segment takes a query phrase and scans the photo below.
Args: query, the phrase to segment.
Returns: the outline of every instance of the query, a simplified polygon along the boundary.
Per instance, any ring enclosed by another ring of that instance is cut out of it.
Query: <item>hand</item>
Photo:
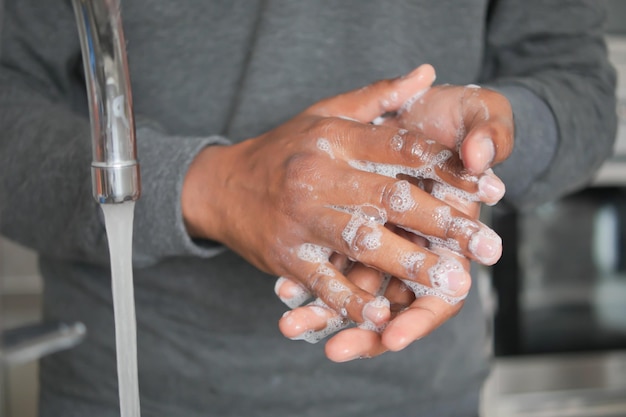
[[[476,173],[484,172],[495,163],[499,162],[508,156],[513,146],[513,121],[509,102],[496,92],[475,87],[444,86],[434,88],[409,100],[403,107],[397,116],[384,120],[384,124],[418,130],[427,136],[463,153],[463,160],[467,169]],[[458,312],[462,303],[446,305],[435,297],[410,298],[411,294],[399,280],[392,278],[384,294],[397,309],[412,306],[398,317],[393,312],[392,321],[382,334],[362,328],[353,328],[341,331],[327,342],[326,351],[329,358],[336,361],[343,361],[361,357],[372,357],[389,350],[400,350],[414,340],[422,337]],[[339,315],[330,309],[321,307],[315,301],[313,306],[305,306],[288,313],[280,321],[281,330],[288,336],[308,334],[309,339],[315,339],[330,333],[328,329],[338,330]],[[372,291],[379,287],[384,275],[374,269],[358,264],[353,267],[348,276],[355,284]],[[277,282],[277,294],[287,302],[292,301],[292,309],[307,298],[306,291],[292,282],[283,279]],[[477,204],[468,202],[449,194],[444,197],[451,205],[477,217],[479,209]],[[343,319],[341,328],[350,324]],[[467,260],[458,259],[468,268]]]
[[[473,85],[464,86],[450,85],[434,86],[423,93],[415,96],[402,106],[395,117],[386,118],[384,123],[418,132],[452,149],[457,149],[466,169],[473,174],[480,174],[506,159],[513,149],[514,131],[514,124],[511,106],[507,98],[493,90]]]
[[[451,296],[467,293],[470,279],[463,267],[437,273],[441,265],[454,263],[453,259],[425,249],[384,228],[386,223],[421,232],[459,246],[460,253],[488,262],[495,262],[494,253],[481,253],[484,246],[476,243],[491,233],[489,229],[406,181],[395,179],[396,175],[414,176],[420,170],[434,178],[445,178],[445,182],[474,200],[488,200],[494,198],[482,185],[484,176],[472,178],[460,173],[461,162],[445,147],[409,132],[386,126],[372,126],[365,123],[385,113],[396,111],[410,97],[429,86],[435,76],[431,66],[423,66],[406,77],[376,83],[362,89],[321,101],[284,124],[256,138],[228,147],[213,146],[202,151],[192,163],[183,184],[182,207],[184,218],[191,236],[215,240],[227,245],[262,270],[290,278],[320,298],[330,308],[359,323],[367,321],[377,326],[389,320],[390,310],[381,297],[377,298],[348,280],[329,260],[331,253],[338,252],[388,273],[430,286],[434,280]]]
[[[346,329],[352,323],[333,310],[316,300],[302,307],[295,308],[311,297],[304,289],[292,281],[282,278],[277,281],[276,292],[282,300],[294,310],[287,312],[281,319],[278,326],[287,337],[316,342],[329,335],[338,332],[326,344],[326,355],[333,361],[342,362],[359,358],[369,358],[382,354],[388,350],[397,351],[404,348],[414,341],[424,337],[456,314],[462,308],[464,296],[450,297],[435,288],[431,288],[406,280],[401,280],[359,263],[352,264],[342,257],[335,255],[335,263],[347,271],[346,277],[360,287],[367,291],[385,296],[391,303],[391,319],[388,325],[377,328],[362,325]],[[426,239],[398,229],[397,233],[419,245],[428,246],[439,253],[446,250],[430,244]],[[469,271],[469,260],[455,253],[446,254],[458,260],[462,267]],[[478,217],[478,203],[473,203],[468,214]]]

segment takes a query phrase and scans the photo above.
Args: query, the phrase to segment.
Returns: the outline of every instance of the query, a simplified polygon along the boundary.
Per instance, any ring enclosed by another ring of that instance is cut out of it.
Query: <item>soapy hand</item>
[[[456,149],[469,173],[477,175],[483,173],[509,156],[513,148],[514,124],[511,106],[508,100],[496,91],[474,85],[459,86],[455,85],[442,85],[430,88],[422,94],[418,94],[406,102],[395,116],[380,121],[385,124],[402,127],[422,134],[452,149]]]
[[[492,91],[474,86],[444,86],[433,88],[418,94],[409,100],[394,117],[376,119],[378,123],[417,131],[451,148],[457,149],[463,156],[464,167],[470,172],[480,174],[507,157],[513,146],[513,121],[510,106],[506,98]],[[326,353],[329,358],[336,361],[375,356],[388,350],[400,350],[415,340],[421,338],[458,312],[462,304],[438,295],[432,295],[408,281],[391,278],[377,270],[360,264],[355,264],[347,275],[352,282],[369,291],[382,293],[392,304],[392,320],[386,328],[368,329],[361,326],[341,331],[326,343]],[[327,335],[329,328],[343,328],[351,323],[341,319],[341,326],[336,326],[341,317],[334,310],[319,306],[319,300],[289,312],[281,319],[280,326],[284,334],[291,336],[298,332],[309,335],[309,339]],[[277,294],[292,307],[299,305],[307,298],[306,291],[293,282],[281,278],[276,285]],[[449,192],[438,192],[440,198],[474,218],[478,218],[479,204]],[[421,243],[441,252],[440,242],[421,238]],[[469,269],[469,260],[454,253],[449,255],[455,257],[465,268]],[[420,244],[420,238],[405,231],[398,231],[404,236]],[[499,189],[501,185],[494,180],[493,187]]]
[[[258,137],[227,147],[215,146],[204,149],[192,163],[183,184],[182,201],[183,216],[191,236],[221,242],[264,271],[289,278],[319,298],[322,305],[353,321],[375,327],[387,322],[391,313],[386,297],[377,297],[352,282],[329,259],[332,253],[338,253],[425,288],[435,287],[447,297],[463,297],[469,289],[470,279],[467,269],[448,253],[429,250],[388,229],[392,226],[419,233],[441,241],[463,255],[487,264],[493,263],[499,258],[500,242],[493,232],[470,216],[444,203],[426,190],[428,184],[411,184],[410,178],[419,176],[440,184],[437,193],[453,191],[468,200],[494,202],[502,198],[503,184],[497,193],[489,185],[499,181],[493,174],[469,176],[461,168],[463,163],[447,148],[418,134],[391,126],[373,126],[367,123],[383,114],[396,111],[411,97],[429,87],[435,76],[431,66],[424,66],[399,79],[381,81],[361,89],[322,100],[284,124]]]

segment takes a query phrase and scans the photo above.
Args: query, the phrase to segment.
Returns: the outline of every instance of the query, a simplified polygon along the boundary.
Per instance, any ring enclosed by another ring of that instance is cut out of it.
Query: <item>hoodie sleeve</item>
[[[605,15],[604,4],[596,0],[556,0],[552,1],[532,0],[522,2],[515,0],[494,0],[491,5],[486,36],[486,62],[483,83],[501,92],[511,100],[515,118],[516,144],[511,158],[495,169],[508,186],[506,201],[519,209],[527,209],[575,190],[587,184],[605,159],[611,154],[615,138],[617,122],[615,107],[616,74],[609,61],[603,31]]]

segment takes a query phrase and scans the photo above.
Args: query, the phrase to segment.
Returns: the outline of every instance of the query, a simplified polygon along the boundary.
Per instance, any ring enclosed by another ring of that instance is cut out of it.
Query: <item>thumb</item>
[[[367,124],[385,113],[397,111],[410,99],[425,92],[432,84],[436,78],[434,68],[428,64],[423,64],[407,75],[398,78],[381,80],[362,88],[334,96],[320,101],[305,111],[306,114],[313,114],[326,117],[341,117],[353,119]]]

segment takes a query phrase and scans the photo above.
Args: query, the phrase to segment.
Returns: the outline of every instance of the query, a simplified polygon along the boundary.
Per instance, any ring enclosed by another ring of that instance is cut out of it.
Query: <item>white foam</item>
[[[293,285],[290,292],[289,297],[283,297],[279,295],[281,286],[290,280],[284,277],[279,277],[276,282],[274,290],[276,294],[285,305],[292,309],[300,306],[306,302],[311,296],[309,292],[301,286],[297,284],[293,283]]]
[[[413,96],[408,99],[401,107],[399,111],[400,114],[405,112],[410,111],[415,102],[424,96],[430,89],[430,87],[424,89],[419,91]]]
[[[399,134],[397,134],[392,137],[391,141],[391,147],[393,150],[398,152],[402,150],[404,144],[404,140],[402,136]]]
[[[312,263],[327,263],[332,253],[331,249],[310,243],[306,243],[298,246],[298,258],[304,261]]]
[[[378,295],[371,301],[366,304],[375,308],[385,308],[385,307],[389,308],[390,304],[389,300],[385,297],[381,295]]]
[[[445,294],[438,290],[410,280],[402,280],[404,284],[412,290],[416,298],[419,298],[427,296],[432,296],[437,297],[449,304],[454,305],[463,300],[467,297],[467,294],[459,297],[455,297]]]
[[[431,195],[443,201],[447,200],[452,196],[464,201],[472,202],[476,202],[480,201],[480,197],[478,192],[474,193],[471,193],[452,186],[446,183],[441,182],[437,182],[432,185]]]
[[[500,246],[502,245],[502,241],[499,235],[497,235],[494,231],[490,229],[485,226],[473,234],[469,242],[468,246],[471,253],[475,256],[477,260],[484,264],[490,264],[494,262],[494,259],[490,258],[486,258],[477,254],[477,249],[480,239],[486,238],[492,240],[495,244]]]
[[[390,195],[388,203],[390,209],[396,212],[402,213],[410,210],[416,206],[416,203],[411,193],[411,186],[409,182],[405,180],[401,180],[394,184],[394,192]]]
[[[374,125],[382,125],[384,123],[385,119],[384,117],[380,116],[378,117],[376,117],[371,123]]]
[[[419,272],[423,265],[426,258],[426,254],[419,252],[409,252],[401,255],[399,262],[401,266],[405,269],[406,275],[409,278],[416,278]]]
[[[372,322],[368,320],[366,320],[358,325],[358,328],[378,333],[382,333],[387,326],[389,322],[383,323],[380,325],[376,325]]]
[[[324,138],[318,138],[317,143],[317,148],[321,150],[329,155],[331,159],[335,159],[334,153],[331,145],[328,139]]]
[[[442,167],[443,163],[453,156],[452,150],[442,150],[436,154],[429,157],[422,145],[416,142],[412,148],[413,155],[419,158],[423,161],[424,165],[417,167],[411,167],[402,165],[378,163],[369,161],[359,160],[352,160],[348,161],[349,165],[356,169],[389,177],[394,178],[401,174],[420,179],[430,179],[444,184],[444,182],[435,171],[435,167]],[[478,198],[472,194],[459,190],[462,194],[474,198]],[[446,187],[454,189],[451,185]]]
[[[348,287],[338,280],[336,279],[332,279],[328,281],[327,286],[328,290],[335,293],[348,292],[350,291]]]
[[[317,269],[316,271],[318,274],[325,275],[330,277],[334,277],[336,275],[335,270],[333,270],[329,264],[320,264]]]
[[[303,340],[309,343],[314,344],[334,333],[348,326],[353,322],[345,317],[347,313],[342,316],[334,316],[328,319],[324,328],[318,331],[312,330],[308,330],[297,336],[292,338],[292,340]],[[315,313],[321,316],[327,316],[327,311],[323,310],[329,307],[320,299],[318,298],[307,305],[308,307],[322,309],[314,311]]]
[[[351,249],[357,251],[361,249],[372,250],[378,249],[381,245],[382,231],[380,227],[387,222],[387,214],[385,210],[376,206],[369,204],[346,206],[328,206],[335,210],[351,214],[351,218],[346,225],[342,232],[342,239],[349,245]],[[369,227],[371,231],[363,236],[360,242],[363,248],[357,247],[355,242],[357,234],[363,226]]]
[[[375,228],[371,232],[364,236],[361,243],[365,249],[369,250],[373,250],[377,249],[381,246],[382,230],[379,228]]]
[[[322,329],[317,331],[313,330],[308,330],[299,335],[290,339],[294,340],[303,340],[309,343],[313,344],[317,343],[328,336],[348,326],[352,322],[340,316],[336,316],[327,320],[326,326]]]
[[[449,282],[449,273],[455,273],[462,272],[463,268],[459,261],[453,258],[444,256],[440,256],[437,264],[428,269],[428,273],[432,287],[437,290],[449,295],[456,293],[456,290],[450,289]]]
[[[462,249],[458,239],[462,236],[469,240],[477,231],[482,229],[480,225],[472,220],[461,217],[457,217],[451,216],[450,206],[442,206],[435,209],[435,215],[434,219],[438,228],[442,230],[442,234],[446,235],[453,233],[455,237],[441,237],[428,235],[417,230],[412,229],[405,226],[397,226],[404,230],[425,238],[431,245],[431,247],[441,247],[457,253],[461,255]]]

